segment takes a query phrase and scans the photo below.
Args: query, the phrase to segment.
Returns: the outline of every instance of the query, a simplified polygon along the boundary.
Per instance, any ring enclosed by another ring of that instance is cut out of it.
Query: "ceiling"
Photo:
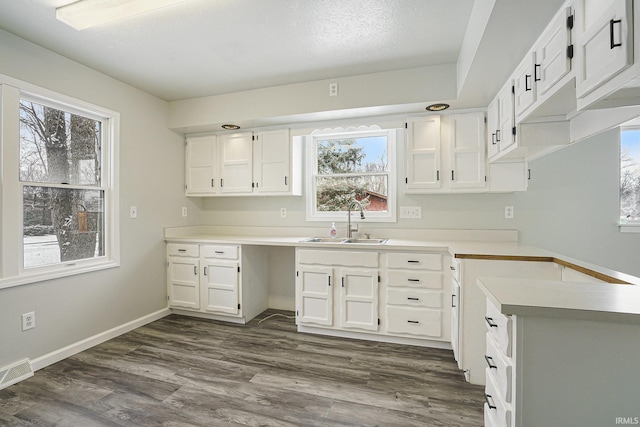
[[[474,5],[474,0],[189,0],[167,8],[93,28],[77,31],[55,19],[55,8],[73,2],[69,0],[21,0],[0,2],[0,28],[168,101],[172,101],[289,84],[457,62]],[[559,6],[557,0],[477,0],[483,2],[494,2],[502,14],[518,20],[517,27],[507,20],[503,28],[487,27],[487,38],[476,49],[482,53],[483,43],[504,43],[509,51],[500,53],[493,47],[485,50],[483,61],[477,62],[497,82],[504,81],[511,70],[491,70],[492,61],[504,62],[504,57],[521,58]],[[478,80],[477,84],[490,91],[498,86]],[[469,73],[479,74],[472,66]]]

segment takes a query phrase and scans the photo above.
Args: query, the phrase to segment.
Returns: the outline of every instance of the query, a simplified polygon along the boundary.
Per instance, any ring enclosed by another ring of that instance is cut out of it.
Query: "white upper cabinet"
[[[484,113],[468,113],[470,114],[437,115],[411,119],[407,123],[405,193],[423,194],[430,193],[465,192],[477,192],[486,187],[485,178],[485,161],[486,157]]]
[[[407,122],[406,155],[406,174],[405,185],[407,192],[418,191],[428,189],[439,189],[441,185],[440,177],[441,161],[440,116],[436,115],[412,119]]]
[[[220,176],[220,193],[252,193],[253,148],[253,134],[250,132],[242,132],[240,133],[221,135],[219,138]]]
[[[485,118],[483,113],[473,113],[469,114],[454,114],[449,116],[449,155],[451,170],[450,188],[482,188],[486,186],[485,157]]]
[[[571,43],[571,30],[574,25],[574,18],[570,7],[564,7],[560,11],[554,18],[540,38],[534,46],[535,63],[534,68],[534,80],[537,92],[537,96],[543,96],[571,70],[571,60],[574,48]]]
[[[301,195],[302,151],[301,141],[294,142],[290,136],[289,129],[277,129],[258,132],[244,132],[220,135],[193,136],[187,137],[186,150],[185,188],[187,196],[206,196]]]
[[[583,98],[633,63],[633,25],[632,0],[578,0],[577,11],[577,20],[579,47],[578,56],[579,64],[576,83],[576,90],[578,98]]]
[[[499,124],[498,128],[496,131],[496,139],[500,152],[505,151],[515,144],[517,139],[517,134],[515,130],[514,88],[513,82],[509,79],[497,95],[499,110],[498,116]]]
[[[498,140],[499,118],[499,113],[500,109],[499,100],[497,96],[493,101],[489,104],[487,112],[487,127],[488,137],[487,144],[488,142],[487,154],[489,158],[495,155],[499,150]]]
[[[216,149],[217,147],[215,134],[202,137],[191,137],[187,138],[186,145],[185,189],[187,195],[204,195],[215,194],[217,190],[216,179],[217,166],[216,161],[217,160]]]
[[[291,181],[291,172],[290,168],[291,154],[291,147],[289,129],[279,129],[260,132],[255,136],[253,150],[255,191],[259,193],[286,193],[290,191]]]
[[[515,110],[516,116],[520,116],[523,113],[533,104],[536,99],[536,91],[534,82],[535,58],[535,52],[531,52],[526,55],[524,59],[516,69],[513,74],[515,93]]]

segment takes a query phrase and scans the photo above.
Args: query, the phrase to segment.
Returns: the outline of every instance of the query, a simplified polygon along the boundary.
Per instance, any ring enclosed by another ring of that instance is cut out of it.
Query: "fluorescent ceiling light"
[[[81,0],[56,9],[56,18],[68,25],[78,30],[81,30],[152,11],[186,1],[187,0]]]

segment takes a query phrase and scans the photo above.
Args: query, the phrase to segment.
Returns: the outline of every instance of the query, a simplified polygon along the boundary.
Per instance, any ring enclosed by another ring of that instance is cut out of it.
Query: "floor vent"
[[[1,390],[11,385],[28,378],[34,375],[29,359],[24,360],[9,366],[5,367],[0,370],[0,390]]]

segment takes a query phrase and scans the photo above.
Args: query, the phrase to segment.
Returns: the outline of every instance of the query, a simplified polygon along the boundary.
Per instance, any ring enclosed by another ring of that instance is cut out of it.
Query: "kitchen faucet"
[[[355,200],[351,201],[348,207],[348,221],[347,236],[350,240],[352,237],[352,230],[353,232],[351,225],[351,210],[354,205],[358,207],[360,211],[360,215],[361,219],[365,219],[364,213],[364,209],[361,203],[358,201],[354,199]]]

